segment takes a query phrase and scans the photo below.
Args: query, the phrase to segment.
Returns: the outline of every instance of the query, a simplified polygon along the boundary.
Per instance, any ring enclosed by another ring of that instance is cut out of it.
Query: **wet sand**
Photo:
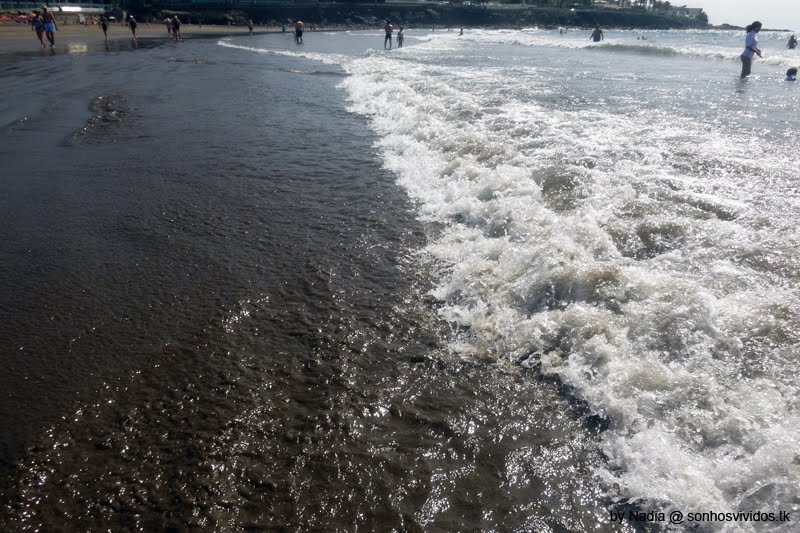
[[[55,530],[365,530],[442,531],[502,530],[613,531],[592,473],[599,461],[595,426],[565,393],[525,368],[464,360],[448,350],[447,326],[438,319],[438,301],[430,296],[431,268],[418,252],[439,229],[420,222],[413,203],[375,149],[380,140],[361,115],[349,111],[343,67],[302,57],[320,51],[358,57],[381,42],[379,34],[328,34],[308,39],[301,52],[288,34],[218,40],[212,30],[182,45],[144,36],[135,48],[128,36],[104,45],[76,27],[77,38],[60,38],[55,53],[40,53],[37,42],[24,41],[22,52],[0,54],[0,92],[15,96],[0,102],[0,156],[5,160],[0,188],[0,234],[5,258],[0,267],[0,341],[4,371],[0,375],[0,531]]]

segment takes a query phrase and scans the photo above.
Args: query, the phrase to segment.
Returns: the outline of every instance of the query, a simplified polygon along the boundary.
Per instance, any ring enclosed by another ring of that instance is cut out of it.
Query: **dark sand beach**
[[[307,32],[302,44],[273,29],[251,37],[244,28],[184,27],[185,42],[171,42],[161,26],[141,26],[137,42],[120,26],[106,44],[99,29],[63,26],[54,49],[42,50],[27,27],[3,27],[0,37],[0,190],[0,531],[188,530],[375,531],[795,531],[780,512],[798,513],[797,420],[798,287],[796,125],[786,118],[800,105],[798,86],[783,81],[786,67],[797,63],[782,34],[762,35],[768,53],[745,82],[739,79],[741,36],[726,32],[636,32],[608,30],[602,43],[590,42],[588,33],[540,29],[445,31],[406,27],[403,49],[383,50],[384,30]],[[687,516],[708,511],[759,512],[760,524]]]
[[[0,103],[1,210],[0,334],[4,370],[0,375],[0,478],[3,491],[0,530],[180,529],[402,530],[527,527],[547,519],[577,532],[601,523],[589,472],[594,452],[573,438],[585,414],[559,397],[558,387],[497,366],[462,361],[445,350],[427,268],[417,253],[435,227],[418,222],[410,201],[375,152],[376,138],[360,116],[348,112],[339,84],[345,76],[339,67],[287,56],[244,53],[218,46],[216,38],[169,43],[159,27],[143,27],[137,48],[115,27],[115,45],[104,47],[96,28],[68,28],[58,34],[56,51],[40,52],[30,31],[3,27],[0,38],[21,50],[4,49],[0,88],[16,97]],[[234,40],[280,51],[291,37],[267,35]],[[185,29],[186,37],[214,35],[218,28]],[[532,419],[531,411],[553,408],[558,416]],[[536,457],[550,457],[544,469]]]

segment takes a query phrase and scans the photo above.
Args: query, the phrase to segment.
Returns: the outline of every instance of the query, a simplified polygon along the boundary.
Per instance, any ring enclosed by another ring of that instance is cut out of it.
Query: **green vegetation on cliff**
[[[545,8],[519,5],[513,6],[481,6],[429,4],[340,4],[335,4],[238,7],[235,12],[208,8],[204,9],[188,8],[180,11],[193,19],[201,18],[206,23],[226,23],[230,20],[242,22],[250,18],[257,22],[274,23],[289,19],[296,19],[324,25],[346,25],[356,27],[382,27],[384,19],[389,19],[394,23],[412,27],[441,26],[503,27],[507,28],[536,26],[549,27],[593,27],[596,23],[605,28],[650,29],[666,29],[707,28],[707,23],[703,20],[680,16],[671,16],[642,10],[574,9]],[[157,16],[161,13],[154,10],[153,15]]]

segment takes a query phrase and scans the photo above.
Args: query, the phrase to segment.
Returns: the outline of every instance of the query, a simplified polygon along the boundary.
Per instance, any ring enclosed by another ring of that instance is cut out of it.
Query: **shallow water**
[[[647,32],[646,44],[630,32],[610,32],[599,47],[580,32],[513,31],[422,32],[411,29],[404,49],[384,53],[381,32],[308,33],[302,48],[283,35],[198,41],[125,51],[96,51],[8,60],[1,87],[25,98],[0,103],[1,153],[10,171],[2,180],[3,299],[2,448],[5,481],[3,528],[237,528],[594,531],[667,528],[666,522],[610,522],[610,511],[798,511],[797,354],[797,183],[792,164],[798,141],[791,115],[800,93],[781,79],[792,59],[780,34],[761,36],[766,58],[747,82],[738,81],[740,34],[720,32]],[[700,530],[791,531],[790,523],[702,522]]]

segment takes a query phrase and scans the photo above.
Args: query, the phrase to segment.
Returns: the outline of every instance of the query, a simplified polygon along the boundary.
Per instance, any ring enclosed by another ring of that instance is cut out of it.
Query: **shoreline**
[[[55,34],[56,50],[64,46],[97,45],[106,41],[99,26],[89,25],[66,24],[61,26]],[[26,25],[0,24],[0,55],[4,52],[34,51],[40,49],[35,33]],[[201,38],[247,36],[251,34],[247,27],[208,24],[200,27],[195,24],[185,23],[181,31],[184,40]],[[141,22],[137,32],[137,41],[172,41],[162,24]],[[126,25],[119,23],[109,26],[107,42],[133,41],[132,34]],[[381,29],[367,25],[333,24],[319,29],[311,33],[335,31]],[[255,26],[252,35],[273,34],[282,34],[280,26]],[[506,27],[490,24],[482,27],[489,28]],[[723,29],[718,27],[709,27],[709,31]],[[619,28],[606,27],[607,31]],[[287,35],[293,31],[287,27]],[[638,28],[643,31],[649,28]]]

